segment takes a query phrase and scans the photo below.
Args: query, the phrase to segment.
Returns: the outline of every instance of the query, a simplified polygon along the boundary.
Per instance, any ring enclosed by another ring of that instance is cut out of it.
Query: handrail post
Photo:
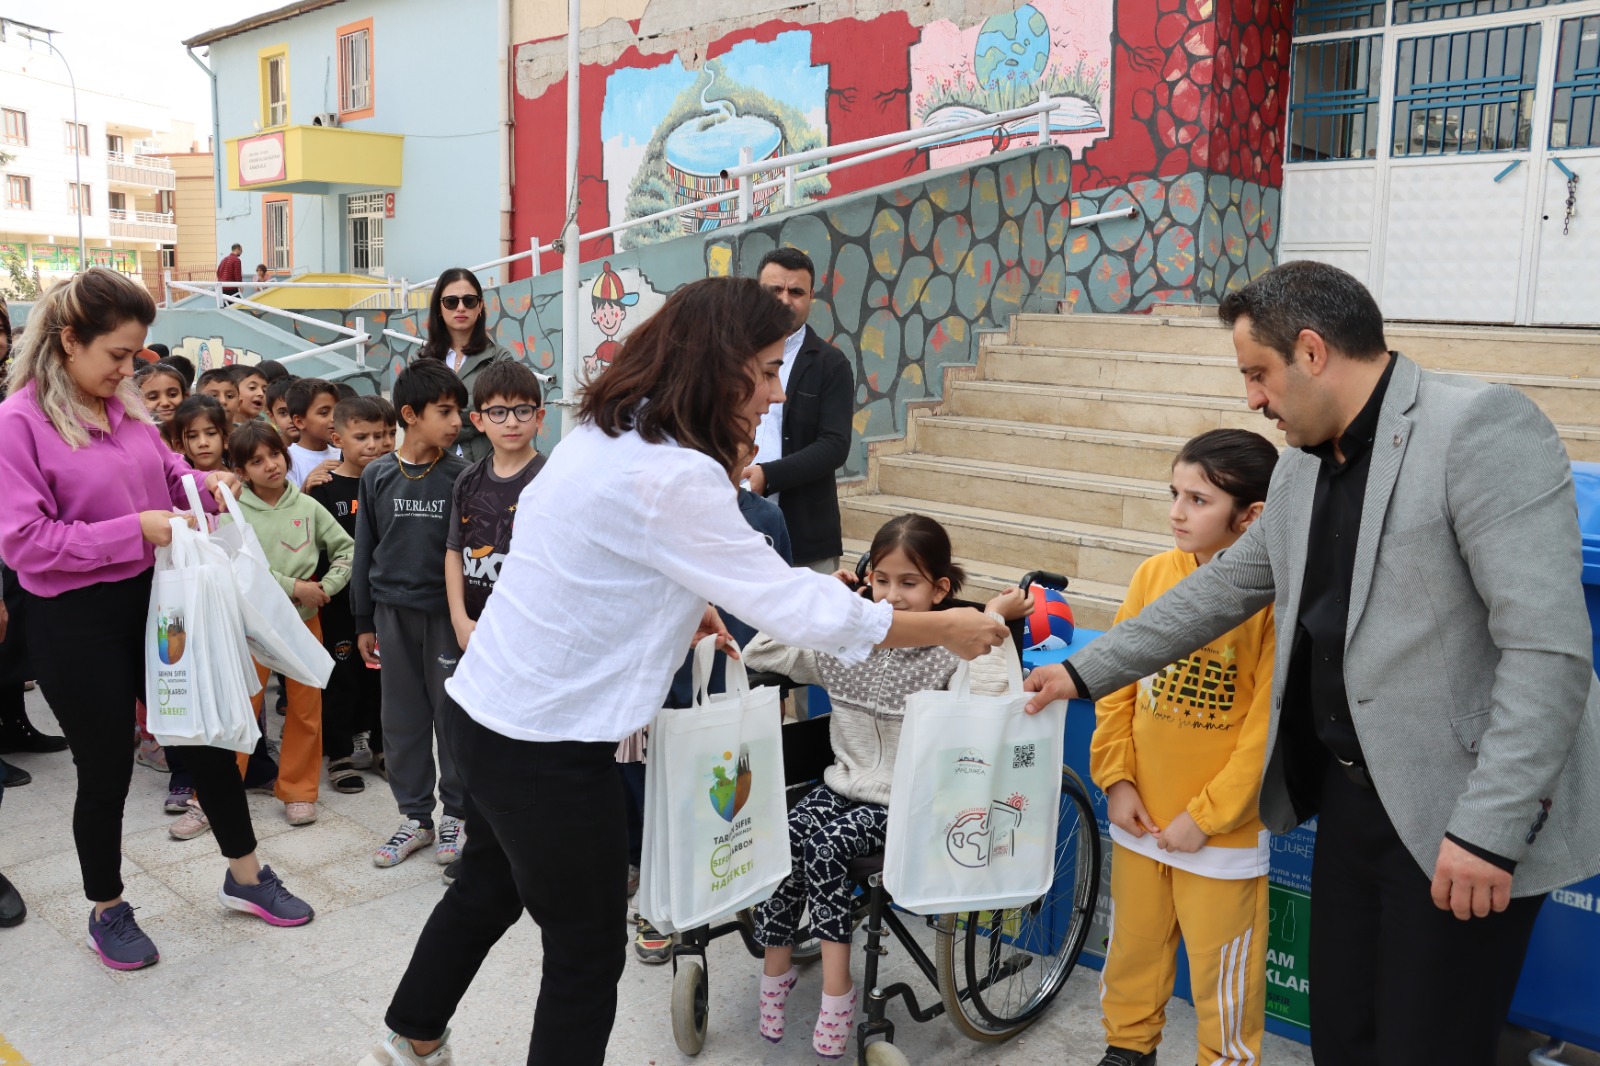
[[[365,354],[366,356],[367,337],[364,317],[357,317],[355,321],[355,328],[358,334],[355,345],[357,366],[362,369],[366,369]]]
[[[215,300],[216,309],[221,310],[226,306],[220,282],[215,284],[212,288],[213,295]]]
[[[741,175],[738,181],[739,190],[738,207],[738,218],[740,222],[746,222],[751,219],[753,212],[753,176],[747,173]],[[748,165],[753,161],[753,149],[749,146],[740,147],[739,155],[741,167]]]
[[[531,277],[537,277],[541,276],[542,270],[539,238],[535,235],[530,238],[530,249]]]
[[[796,203],[796,167],[793,163],[784,169],[784,199],[786,208],[793,208]]]
[[[172,293],[171,289],[172,279],[172,273],[171,269],[164,269],[162,273],[163,275],[163,306],[170,306],[172,301]]]
[[[1044,110],[1039,113],[1039,146],[1047,146],[1052,144],[1051,121],[1051,110]],[[1039,100],[1041,106],[1050,103],[1051,99],[1047,91],[1041,90]]]

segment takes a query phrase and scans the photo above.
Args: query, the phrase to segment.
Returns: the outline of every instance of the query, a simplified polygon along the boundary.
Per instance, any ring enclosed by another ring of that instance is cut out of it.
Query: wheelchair
[[[922,1024],[946,1014],[961,1033],[981,1043],[1006,1041],[1031,1025],[1058,994],[1075,967],[1086,940],[1097,902],[1102,849],[1089,792],[1075,771],[1061,767],[1060,820],[1053,885],[1042,898],[1020,908],[918,916],[897,910],[883,882],[883,853],[854,860],[846,870],[857,891],[851,929],[864,929],[864,971],[854,1039],[858,1066],[910,1066],[910,1059],[893,1043],[897,1024],[888,1017],[889,1005],[900,999],[912,1020]],[[736,934],[754,959],[763,956],[749,911],[741,911],[726,923],[684,931],[674,940],[671,1015],[675,1044],[684,1054],[697,1055],[705,1044],[710,1011],[706,948],[716,938]],[[813,787],[833,758],[826,716],[784,724],[785,783],[791,805]],[[891,936],[929,984],[933,995],[924,1006],[912,985],[902,981],[883,987],[879,978],[882,960],[891,953],[885,939]],[[1021,583],[1064,588],[1067,580],[1055,574],[1031,573]],[[799,963],[818,957],[816,942],[797,943],[794,959]],[[932,932],[932,951],[924,947],[913,929],[920,923]]]

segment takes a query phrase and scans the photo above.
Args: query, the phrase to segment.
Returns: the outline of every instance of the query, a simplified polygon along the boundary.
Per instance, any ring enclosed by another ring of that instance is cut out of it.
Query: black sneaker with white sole
[[[1152,1050],[1145,1053],[1113,1046],[1108,1046],[1103,1057],[1098,1066],[1156,1066],[1156,1051]]]

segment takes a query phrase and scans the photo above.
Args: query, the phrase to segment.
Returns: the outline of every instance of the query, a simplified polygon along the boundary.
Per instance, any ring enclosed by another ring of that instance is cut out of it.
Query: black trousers
[[[514,740],[480,726],[448,700],[444,734],[453,747],[474,805],[459,875],[431,913],[387,1013],[386,1022],[395,1033],[417,1040],[438,1040],[489,951],[525,910],[541,928],[543,970],[527,1061],[530,1066],[602,1066],[616,1010],[618,984],[625,965],[627,833],[614,755],[616,743],[537,743]]]
[[[151,588],[151,571],[137,577],[94,585],[49,598],[30,595],[28,603],[29,644],[39,685],[60,724],[78,770],[73,829],[86,898],[101,903],[121,896],[124,887],[120,876],[123,811],[132,775],[135,702],[144,696],[144,628]],[[256,843],[235,754],[217,747],[182,746],[181,762],[192,775],[223,856],[239,859],[255,851]]]
[[[1464,921],[1433,905],[1429,878],[1401,842],[1376,792],[1352,781],[1332,762],[1325,780],[1313,865],[1310,943],[1310,1017],[1313,1054],[1317,1066],[1414,1066],[1421,1062],[1457,1066],[1494,1066],[1500,1031],[1507,1016],[1543,895],[1514,899],[1506,911]]]
[[[381,672],[367,667],[359,654],[352,622],[349,632],[334,631],[338,617],[349,619],[347,610],[331,621],[326,607],[323,613],[323,644],[335,663],[323,696],[323,754],[331,760],[350,757],[354,752],[353,738],[356,733],[369,732],[369,747],[375,754],[383,751],[381,716]]]

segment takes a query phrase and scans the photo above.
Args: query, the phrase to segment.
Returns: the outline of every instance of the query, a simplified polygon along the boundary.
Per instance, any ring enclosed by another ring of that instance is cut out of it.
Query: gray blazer
[[[1344,673],[1353,721],[1378,794],[1407,849],[1430,878],[1446,832],[1517,862],[1513,895],[1540,894],[1600,872],[1600,685],[1593,671],[1591,632],[1581,585],[1580,542],[1569,462],[1553,425],[1525,395],[1509,387],[1427,372],[1398,354],[1375,435],[1350,597]],[[1153,672],[1275,603],[1277,639],[1271,722],[1260,803],[1264,823],[1282,833],[1300,821],[1290,797],[1282,722],[1284,688],[1298,620],[1318,459],[1290,448],[1275,469],[1265,513],[1232,548],[1070,661],[1092,693],[1105,694]]]

